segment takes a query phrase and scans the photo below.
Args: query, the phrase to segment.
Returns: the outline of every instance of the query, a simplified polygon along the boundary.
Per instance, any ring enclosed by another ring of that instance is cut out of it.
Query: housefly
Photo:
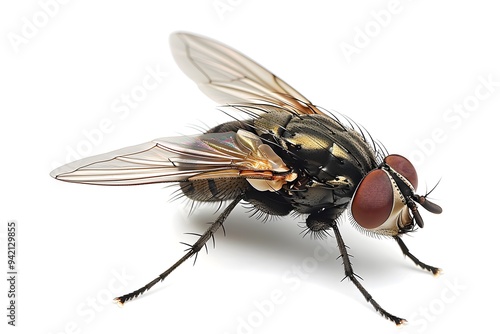
[[[283,216],[293,213],[305,216],[306,232],[322,238],[332,229],[340,251],[346,277],[350,279],[376,311],[394,323],[400,324],[406,321],[388,312],[377,303],[360,282],[352,267],[350,258],[338,227],[340,221],[345,215],[360,230],[370,235],[392,237],[408,257],[418,266],[437,275],[441,269],[423,263],[411,254],[400,237],[425,225],[418,209],[418,205],[433,213],[441,213],[441,208],[416,192],[418,181],[417,173],[410,161],[400,155],[387,153],[383,146],[375,141],[347,117],[343,119],[318,107],[282,80],[250,59],[231,48],[209,38],[182,32],[171,35],[170,42],[175,60],[184,73],[193,80],[206,95],[222,106],[223,111],[241,116],[198,135],[160,138],[146,143],[79,160],[56,169],[50,175],[56,179],[69,182],[100,185],[133,185],[169,182],[178,182],[181,194],[194,201],[227,204],[218,217],[177,262],[144,287],[117,298],[118,303],[124,303],[142,294],[164,279],[181,264],[198,253],[213,236],[239,202],[245,202],[264,215]]]

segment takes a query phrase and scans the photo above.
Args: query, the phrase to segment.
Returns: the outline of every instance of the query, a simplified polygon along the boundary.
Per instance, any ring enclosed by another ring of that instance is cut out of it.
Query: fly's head
[[[416,225],[423,229],[424,223],[418,210],[417,203],[430,212],[438,214],[442,212],[441,207],[429,201],[426,197],[415,193],[418,185],[418,177],[414,166],[405,158],[399,155],[387,155],[378,168],[371,171],[361,180],[353,196],[351,203],[351,213],[354,220],[363,230],[379,235],[394,236],[413,231]]]

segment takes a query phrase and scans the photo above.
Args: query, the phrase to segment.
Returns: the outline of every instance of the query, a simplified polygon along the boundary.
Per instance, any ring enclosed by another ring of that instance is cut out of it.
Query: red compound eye
[[[384,162],[397,172],[406,178],[412,185],[415,190],[417,189],[418,185],[418,178],[417,173],[414,167],[411,162],[402,156],[393,154],[394,155],[388,155],[384,160]]]
[[[360,183],[353,197],[351,206],[351,210],[353,217],[360,226],[367,229],[371,229],[376,228],[383,224],[389,217],[392,211],[393,205],[393,189],[390,177],[388,176],[386,172],[380,169],[376,169],[367,174]]]

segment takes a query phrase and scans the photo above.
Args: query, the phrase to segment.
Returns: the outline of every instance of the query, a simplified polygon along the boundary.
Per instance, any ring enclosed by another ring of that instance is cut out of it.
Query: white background
[[[7,282],[0,283],[1,331],[29,333],[241,333],[314,332],[429,333],[483,331],[496,325],[498,284],[493,270],[497,263],[498,247],[497,181],[498,111],[500,104],[500,57],[498,9],[488,1],[358,1],[354,2],[213,0],[195,1],[38,1],[3,2],[0,9],[1,37],[0,88],[1,132],[1,266],[6,273],[6,223],[14,218],[18,224],[18,327],[6,326]],[[202,232],[216,209],[204,206],[188,217],[189,206],[180,201],[169,202],[172,189],[157,185],[134,187],[99,187],[58,182],[49,177],[49,171],[79,154],[97,154],[164,136],[197,133],[191,126],[208,127],[226,119],[176,66],[169,52],[168,35],[180,29],[207,35],[232,46],[264,65],[324,108],[341,111],[364,126],[390,150],[410,157],[418,168],[421,194],[442,179],[431,197],[445,209],[440,217],[423,211],[425,228],[404,239],[412,252],[425,261],[445,269],[438,279],[414,266],[391,240],[376,240],[360,234],[347,223],[340,226],[353,258],[354,268],[377,301],[388,310],[411,321],[400,329],[375,313],[349,281],[340,282],[344,273],[333,238],[325,244],[336,252],[318,259],[318,241],[300,237],[299,219],[288,218],[261,223],[240,206],[226,222],[227,237],[218,234],[216,248],[200,254],[194,268],[191,260],[143,297],[118,308],[110,298],[138,288],[155,277],[184,253],[179,241],[194,242],[194,237],[183,232]],[[159,85],[127,111],[121,99],[139,89],[151,69],[169,74],[160,77]],[[343,53],[350,46],[357,53]]]

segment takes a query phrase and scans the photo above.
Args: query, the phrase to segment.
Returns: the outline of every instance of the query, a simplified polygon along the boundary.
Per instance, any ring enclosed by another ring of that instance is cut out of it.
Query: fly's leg
[[[330,225],[334,231],[336,238],[337,242],[343,262],[346,277],[349,278],[362,294],[365,298],[375,309],[378,312],[384,317],[398,325],[405,323],[406,321],[405,319],[397,317],[389,313],[382,308],[372,297],[364,287],[363,287],[356,277],[360,277],[354,273],[349,257],[347,250],[337,225],[335,222]]]
[[[415,264],[425,270],[427,270],[431,272],[436,276],[440,274],[441,270],[440,268],[437,268],[426,264],[422,262],[412,254],[409,251],[409,250],[402,240],[399,236],[394,236],[394,238],[400,247],[404,255],[409,257]]]
[[[159,282],[163,281],[168,275],[189,258],[198,253],[214,235],[217,230],[221,227],[230,213],[242,198],[242,194],[235,198],[230,204],[210,226],[199,238],[193,245],[191,245],[186,254],[164,272],[156,278],[141,288],[125,295],[115,298],[118,303],[123,304],[128,301],[139,296],[151,288]]]

